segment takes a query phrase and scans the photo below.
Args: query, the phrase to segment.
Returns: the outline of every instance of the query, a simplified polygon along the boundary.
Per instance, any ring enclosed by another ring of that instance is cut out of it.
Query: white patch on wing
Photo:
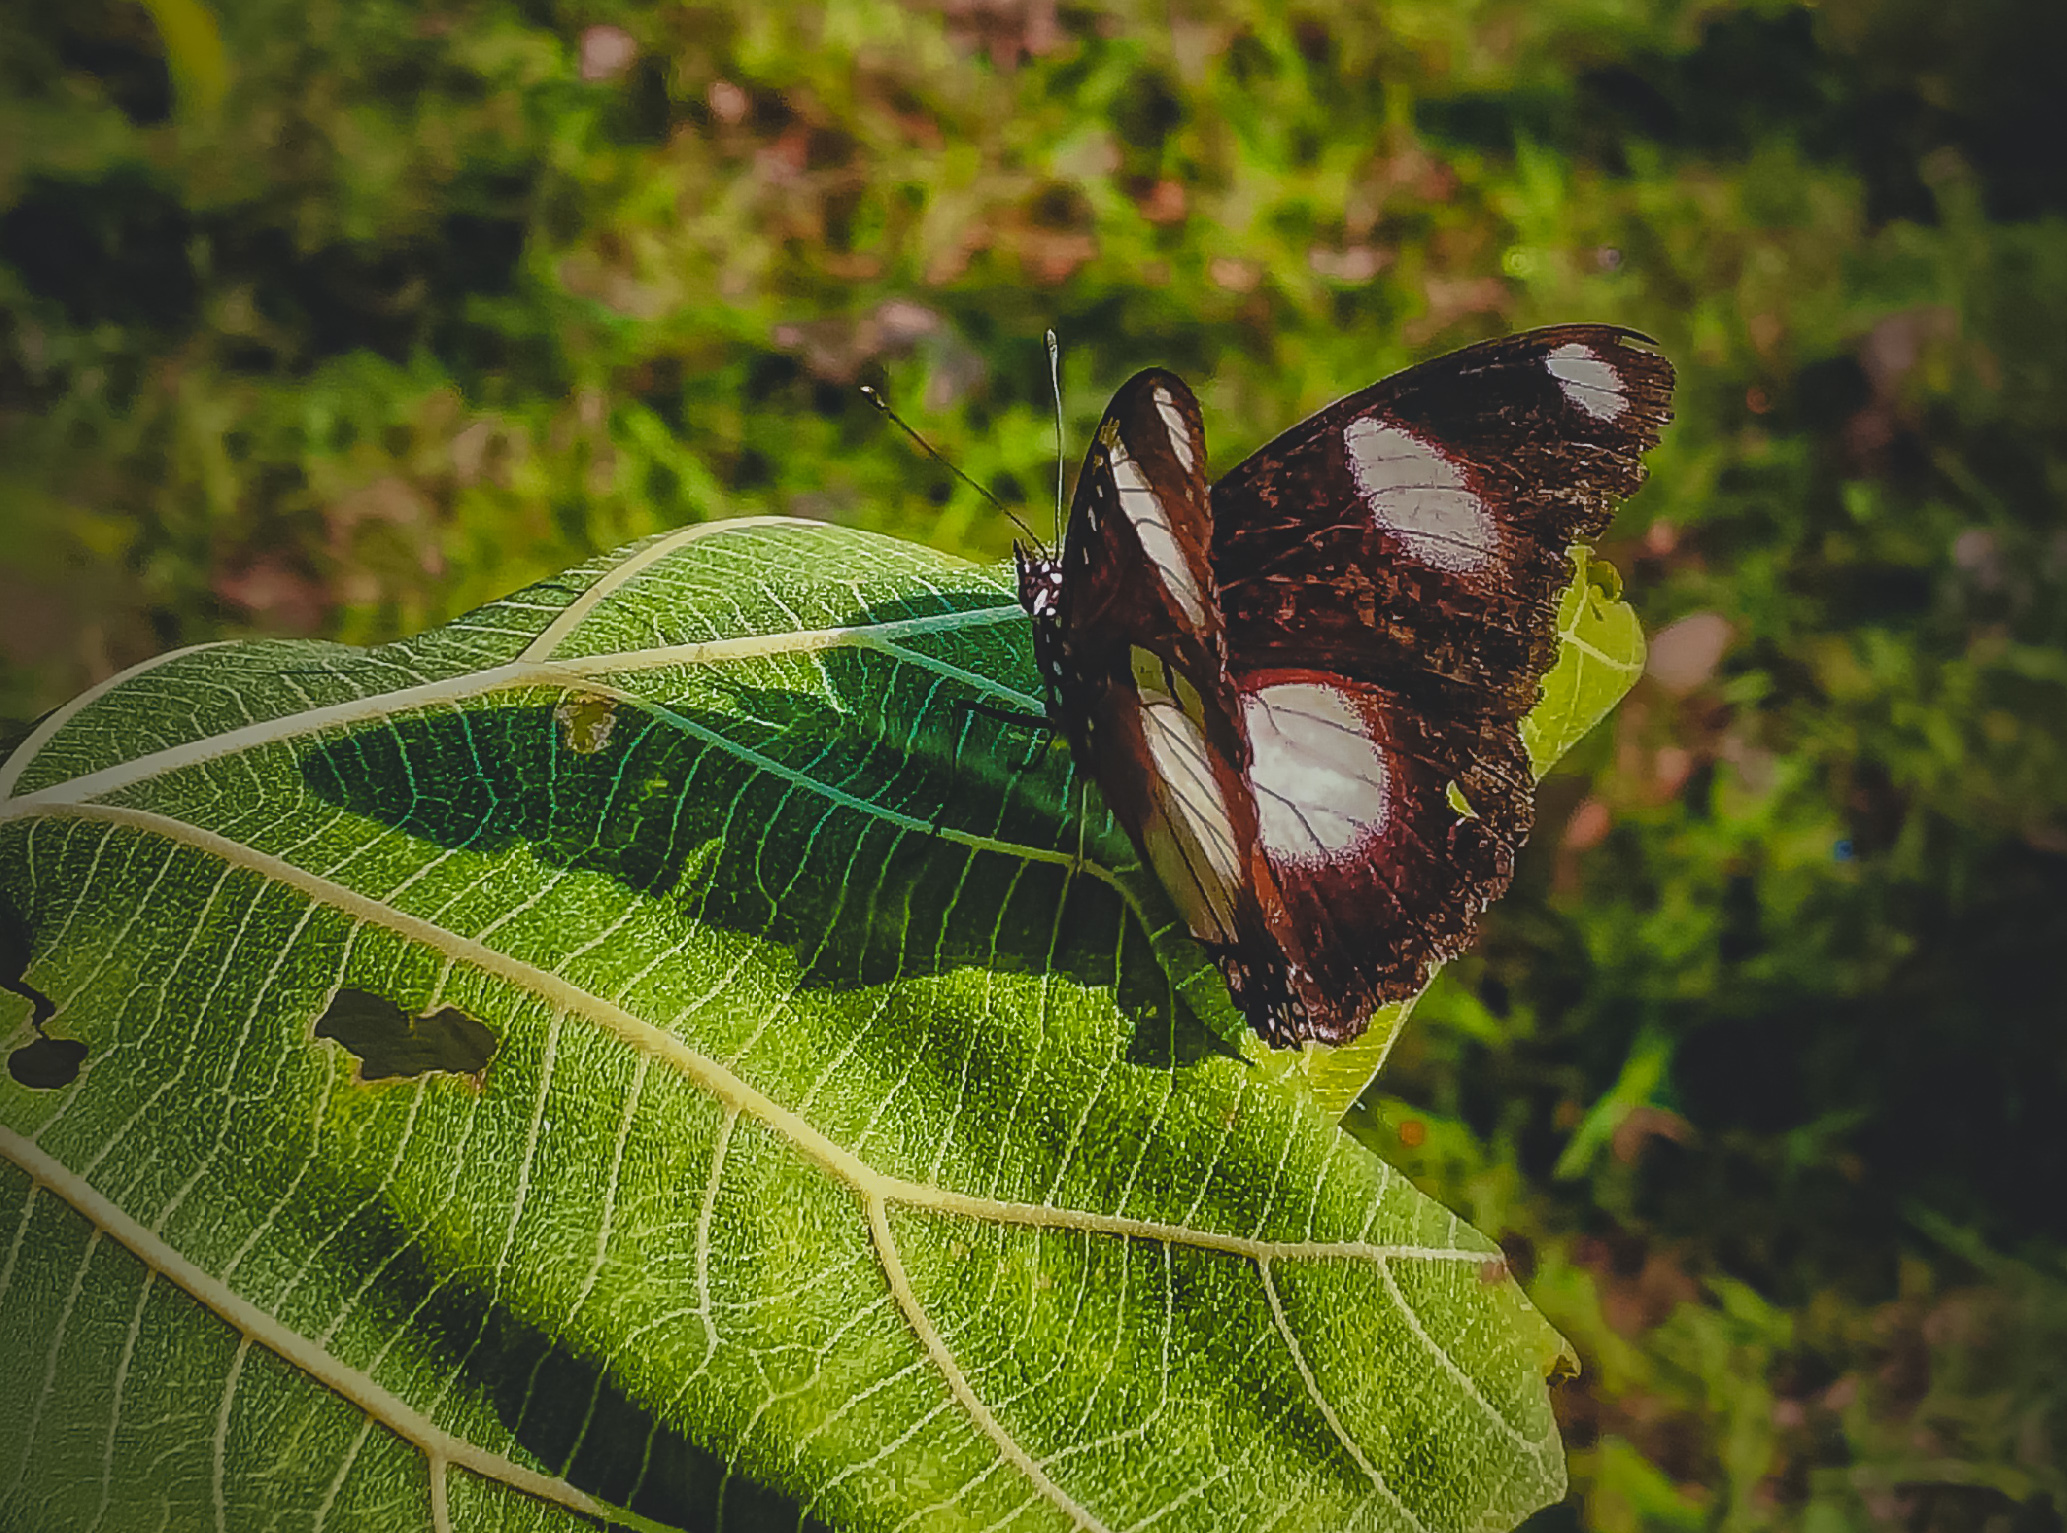
[[[1156,407],[1167,429],[1172,450],[1182,467],[1189,473],[1196,471],[1197,463],[1191,446],[1188,422],[1172,396],[1165,388],[1158,387],[1152,392]]]
[[[1377,526],[1401,540],[1410,556],[1447,571],[1466,572],[1483,567],[1494,553],[1498,533],[1493,518],[1481,500],[1469,487],[1460,469],[1436,448],[1410,432],[1370,417],[1359,417],[1344,427],[1343,437],[1352,475]]]
[[[1196,627],[1204,627],[1205,608],[1197,578],[1179,546],[1161,504],[1138,465],[1116,442],[1108,449],[1110,466],[1122,510],[1135,530],[1144,551],[1187,618]]]
[[[1144,838],[1153,868],[1195,935],[1212,942],[1235,940],[1235,894],[1241,878],[1241,858],[1227,805],[1212,766],[1201,721],[1184,703],[1197,704],[1197,694],[1187,686],[1149,686],[1149,678],[1166,669],[1161,661],[1137,648],[1134,652],[1134,674],[1140,687],[1141,723],[1152,775],[1151,795],[1162,823],[1150,822]]]
[[[1384,825],[1389,803],[1388,773],[1383,753],[1367,732],[1365,721],[1349,697],[1330,686],[1304,682],[1269,685],[1243,697],[1244,716],[1253,752],[1249,778],[1255,791],[1261,841],[1273,856],[1292,863],[1312,863],[1342,856]]]
[[[1572,342],[1558,347],[1545,356],[1545,366],[1572,405],[1599,420],[1613,420],[1626,411],[1628,402],[1621,378],[1615,369],[1582,343]]]

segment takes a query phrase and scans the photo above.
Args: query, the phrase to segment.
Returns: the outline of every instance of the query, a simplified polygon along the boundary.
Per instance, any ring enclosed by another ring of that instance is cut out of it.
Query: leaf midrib
[[[498,693],[532,688],[571,687],[665,714],[663,706],[595,680],[600,677],[679,666],[712,665],[771,655],[806,653],[846,647],[877,648],[901,661],[962,682],[1027,711],[1039,711],[1040,701],[988,678],[900,646],[895,640],[909,635],[948,633],[1022,618],[1018,606],[999,606],[873,624],[804,630],[552,660],[525,659],[272,718],[154,752],[19,795],[12,791],[49,739],[99,693],[87,694],[49,720],[0,770],[0,822],[54,806],[91,800],[178,770],[245,751],[434,706],[460,704]],[[110,680],[109,688],[165,661],[161,657]],[[746,748],[712,735],[713,743],[743,756]],[[874,814],[891,813],[855,800]]]
[[[1354,1240],[1269,1240],[1114,1214],[973,1196],[884,1173],[715,1059],[694,1049],[667,1030],[549,971],[307,870],[284,864],[271,876],[313,901],[359,923],[382,928],[551,1004],[558,1016],[579,1016],[642,1054],[650,1055],[725,1105],[765,1124],[819,1166],[866,1197],[880,1197],[891,1203],[1010,1224],[1160,1241],[1264,1261],[1281,1259],[1420,1260],[1482,1263],[1495,1254],[1484,1248],[1406,1246]],[[121,805],[96,804],[70,807],[63,816],[120,825],[191,847],[218,860],[234,861],[243,845],[182,821]]]

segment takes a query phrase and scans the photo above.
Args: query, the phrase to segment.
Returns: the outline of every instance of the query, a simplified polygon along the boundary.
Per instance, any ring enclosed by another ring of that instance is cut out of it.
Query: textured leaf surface
[[[1067,759],[954,709],[958,697],[1034,706],[1025,624],[1003,576],[887,539],[801,523],[725,523],[633,546],[411,641],[377,650],[256,642],[171,654],[60,710],[0,768],[0,892],[28,985],[56,1002],[49,1030],[89,1050],[71,1085],[0,1090],[0,1528],[561,1528],[597,1515],[644,1528],[1503,1529],[1563,1490],[1563,1463],[1543,1381],[1565,1350],[1506,1275],[1495,1248],[1342,1134],[1309,1094],[1200,1021],[1214,994],[1164,938],[1170,916],[1108,824],[1080,870]],[[0,994],[0,1038],[30,1042],[29,999]]]

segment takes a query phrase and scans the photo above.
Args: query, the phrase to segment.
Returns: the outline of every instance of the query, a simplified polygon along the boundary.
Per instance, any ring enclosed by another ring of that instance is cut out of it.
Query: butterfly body
[[[1140,373],[1114,396],[1080,474],[1059,558],[1019,553],[1020,588],[1055,724],[1224,976],[1249,1023],[1273,1046],[1354,1038],[1378,1006],[1416,993],[1433,968],[1472,940],[1479,911],[1506,886],[1531,821],[1533,780],[1518,729],[1556,655],[1555,600],[1572,575],[1569,548],[1599,536],[1669,416],[1671,366],[1614,326],[1576,325],[1533,331],[1438,358],[1338,401],[1274,440],[1208,488],[1199,407],[1174,374]]]

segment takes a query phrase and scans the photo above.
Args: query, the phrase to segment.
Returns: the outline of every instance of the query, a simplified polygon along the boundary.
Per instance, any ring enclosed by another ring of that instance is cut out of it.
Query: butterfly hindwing
[[[1425,721],[1385,689],[1322,671],[1277,669],[1246,674],[1238,682],[1253,756],[1249,777],[1276,905],[1269,910],[1286,963],[1282,986],[1293,1000],[1287,1024],[1263,1035],[1277,1047],[1311,1038],[1338,1044],[1361,1033],[1375,1007],[1419,991],[1433,963],[1467,945],[1483,903],[1512,877],[1515,841],[1528,825],[1527,764],[1498,728],[1484,732],[1479,756],[1459,765],[1458,730]],[[1475,792],[1480,803],[1505,813],[1499,825],[1489,813],[1460,813],[1456,800]]]

